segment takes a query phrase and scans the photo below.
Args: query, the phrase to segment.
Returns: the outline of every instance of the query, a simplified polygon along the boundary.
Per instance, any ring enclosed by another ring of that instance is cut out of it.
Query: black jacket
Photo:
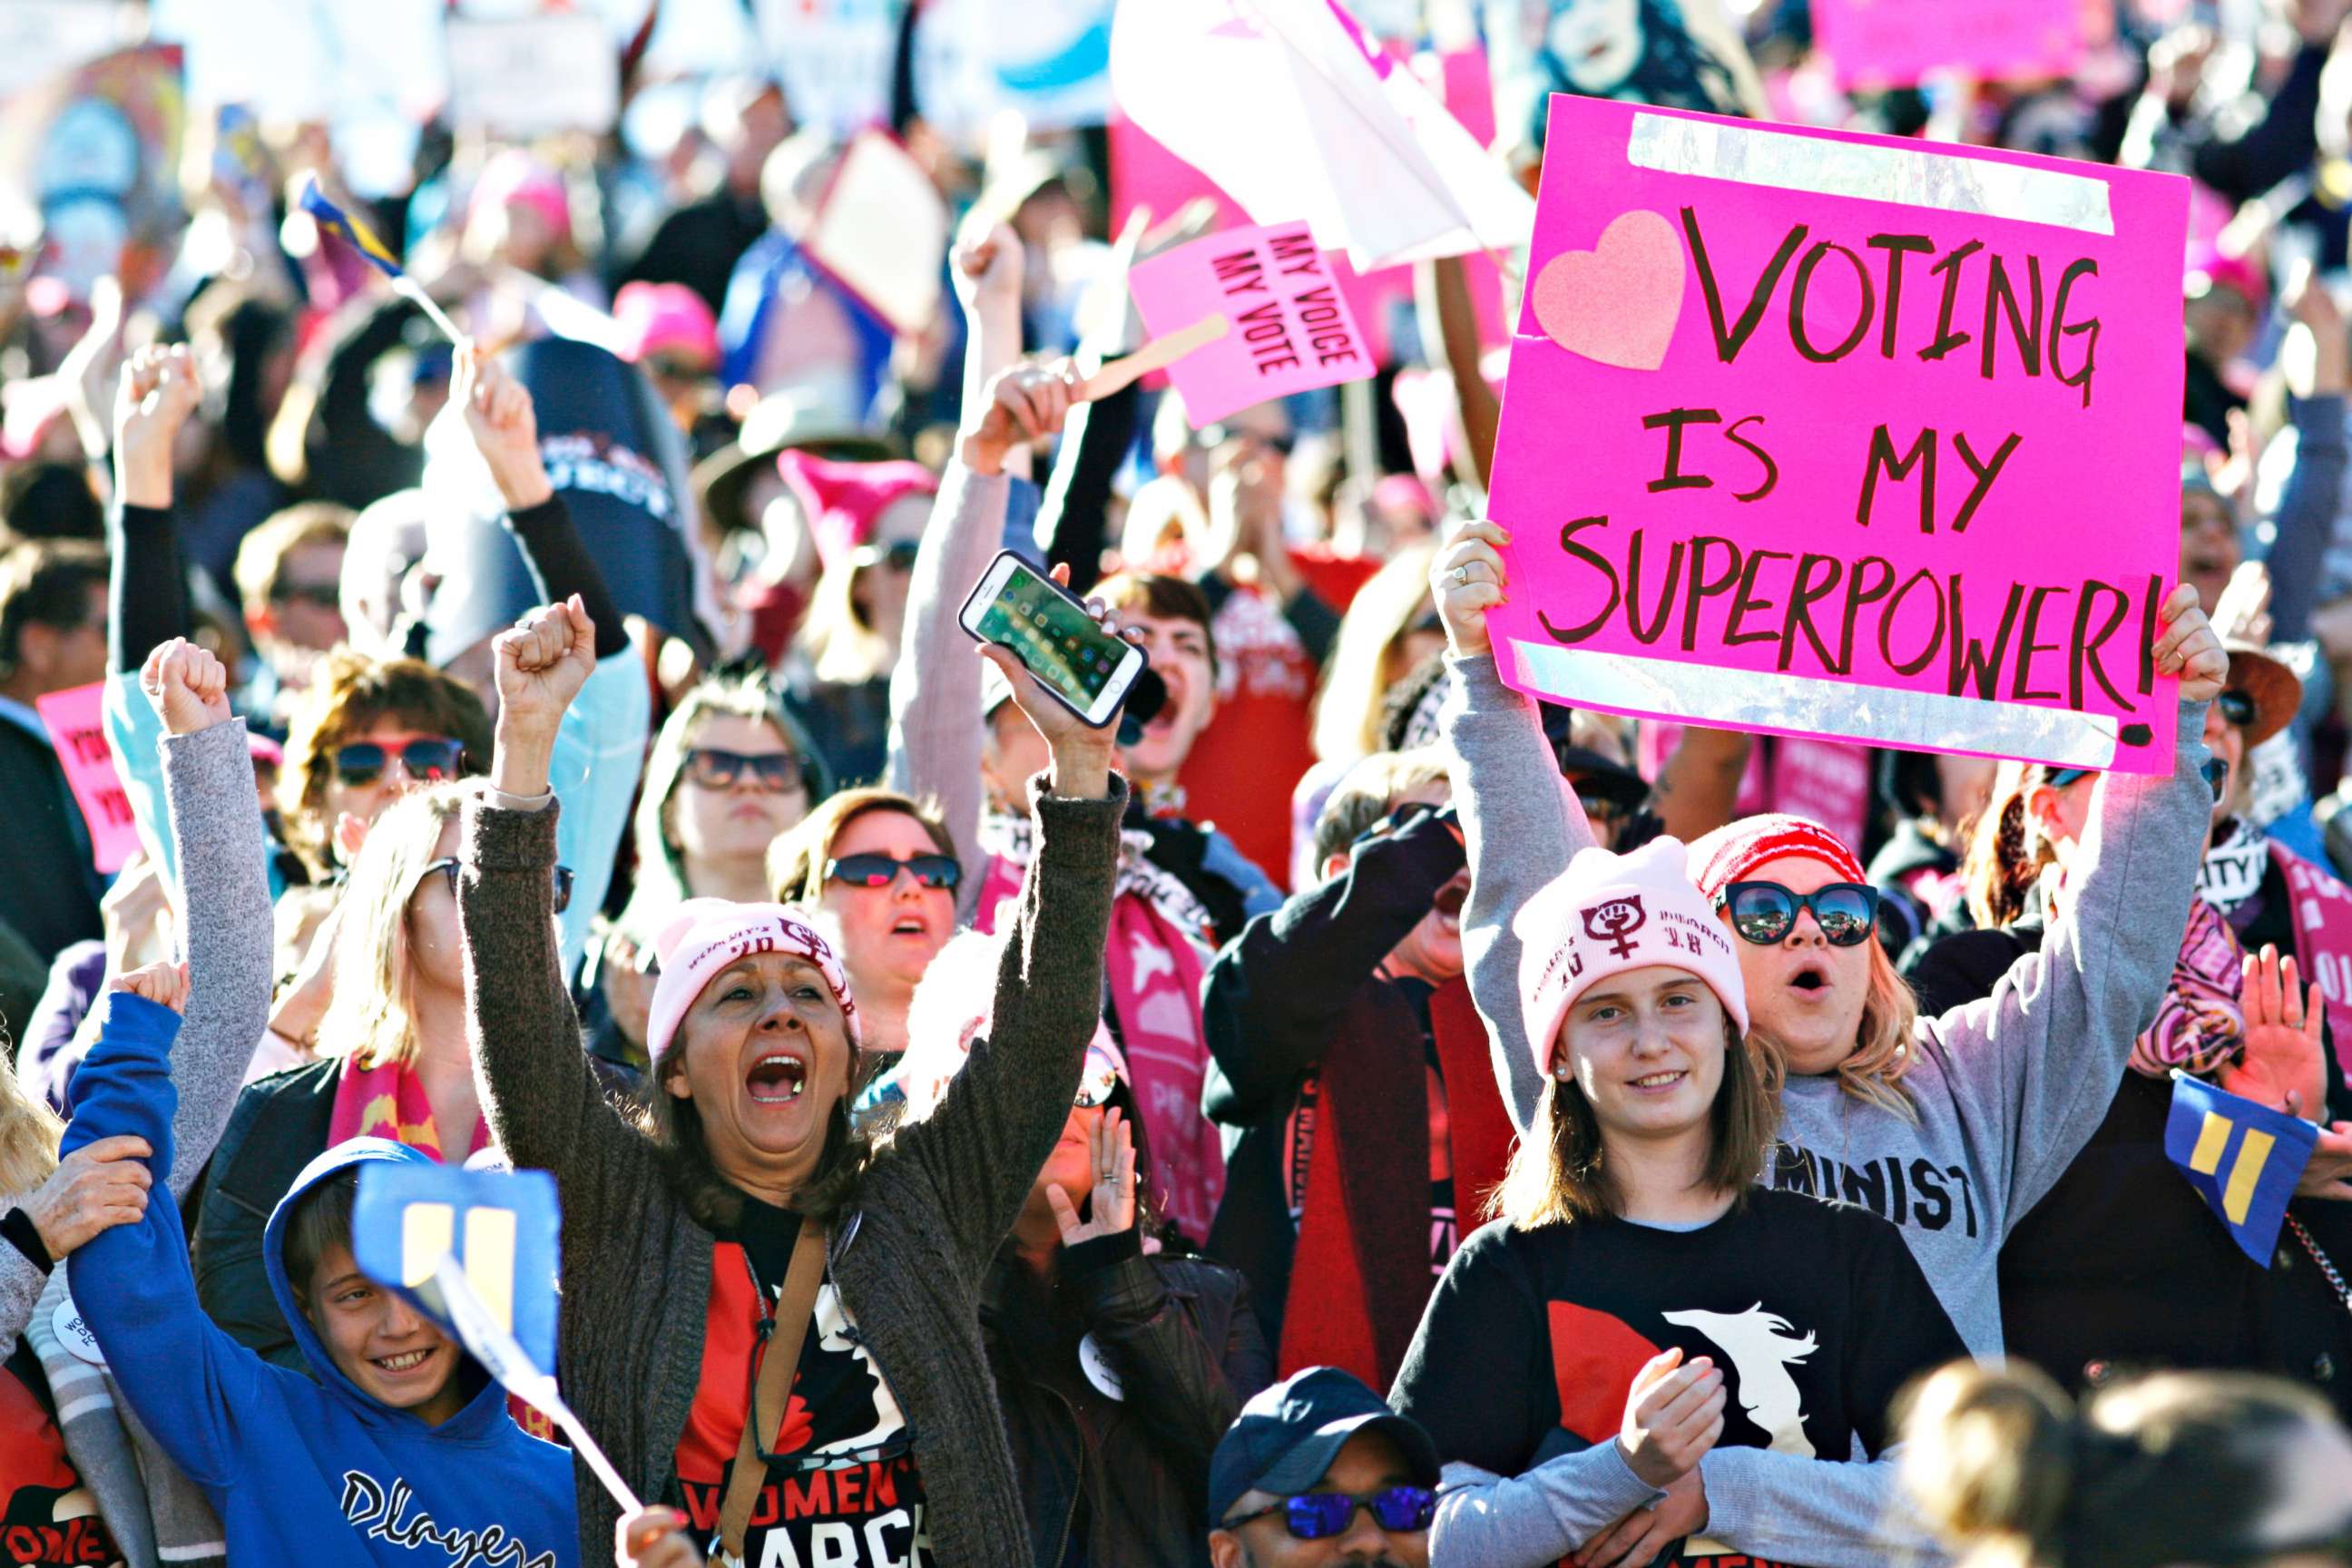
[[[2055,1187],[2015,1226],[2000,1257],[2000,1286],[2006,1348],[2076,1393],[2126,1372],[2160,1367],[2249,1369],[2273,1372],[2309,1384],[2352,1417],[2352,1317],[2290,1231],[2281,1231],[2267,1270],[2252,1263],[2163,1151],[2172,1087],[2168,1080],[2126,1071],[2104,1121]],[[2043,927],[2038,919],[1999,931],[1963,932],[1929,948],[1912,971],[1924,1009],[1956,1006],[1990,991],[1969,987],[2041,944]],[[2340,1268],[2352,1261],[2352,1204],[2300,1197],[2289,1205]],[[2294,951],[2284,879],[2272,867],[2263,885],[2263,908],[2239,937],[2251,952],[2265,942]],[[2339,1071],[2330,1070],[2330,1119],[2352,1117],[2352,1101]]]
[[[1318,1068],[1351,1022],[1411,1056],[1413,1079],[1421,1082],[1428,1027],[1402,986],[1375,977],[1380,963],[1430,910],[1433,896],[1465,865],[1464,851],[1444,823],[1425,814],[1392,833],[1356,846],[1348,869],[1251,921],[1213,960],[1203,987],[1203,1024],[1212,1063],[1204,1087],[1204,1112],[1214,1121],[1243,1131],[1228,1143],[1227,1185],[1209,1242],[1210,1254],[1234,1262],[1248,1277],[1270,1340],[1279,1344],[1297,1227],[1290,1214],[1282,1164],[1286,1127],[1307,1073]],[[1425,1245],[1415,1234],[1411,1246],[1425,1268]],[[1416,1188],[1412,1203],[1425,1209],[1425,1194]]]
[[[102,886],[92,866],[89,842],[54,749],[16,722],[0,719],[0,802],[5,802],[8,823],[7,851],[0,859],[0,921],[28,944],[45,965],[68,945],[103,934],[99,903]]]
[[[199,1301],[208,1316],[231,1337],[275,1363],[308,1373],[310,1366],[283,1320],[263,1261],[264,1231],[271,1213],[306,1165],[327,1148],[340,1061],[331,1059],[272,1075],[245,1088],[209,1164],[191,1246]]]
[[[1144,1254],[1132,1229],[1062,1249],[1052,1279],[1042,1279],[1007,1246],[986,1281],[979,1315],[1016,1465],[1037,1567],[1206,1564],[1206,1485],[1211,1452],[1243,1402],[1272,1381],[1272,1360],[1239,1273],[1197,1258]],[[1122,1392],[1114,1399],[1093,1380],[1107,1369]]]

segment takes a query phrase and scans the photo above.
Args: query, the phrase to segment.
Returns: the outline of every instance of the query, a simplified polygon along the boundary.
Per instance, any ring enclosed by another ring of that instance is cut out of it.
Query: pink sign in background
[[[100,682],[37,697],[34,705],[47,729],[73,795],[89,828],[95,869],[109,875],[119,869],[140,846],[131,805],[118,776],[100,713],[105,685]]]
[[[1196,428],[1266,399],[1370,377],[1377,367],[1326,256],[1317,249],[1306,223],[1230,229],[1204,237],[1134,267],[1129,288],[1150,332],[1166,336],[1221,311],[1231,322],[1225,336],[1178,360],[1169,372]]]
[[[2153,772],[2170,770],[2175,681],[2155,678],[2146,658],[2157,605],[2177,576],[2181,352],[2178,303],[2188,191],[2185,179],[2053,160],[1749,123],[1556,95],[1525,299],[1512,357],[1489,510],[1513,534],[1511,602],[1490,616],[1506,679],[1573,703],[1767,731]]]
[[[2083,49],[2083,0],[1812,0],[1815,41],[1831,60],[1840,87],[1878,89],[1916,85],[1927,72],[1951,68],[1990,79],[2070,75]]]
[[[1137,205],[1148,206],[1154,223],[1169,220],[1191,200],[1206,195],[1217,204],[1219,228],[1247,225],[1249,216],[1212,180],[1115,110],[1108,124],[1111,180],[1110,231],[1116,235]],[[1413,306],[1413,268],[1399,266],[1360,274],[1340,254],[1327,257],[1377,364],[1391,362],[1391,321]],[[1483,144],[1493,141],[1495,127],[1491,79],[1485,50],[1475,47],[1417,58],[1415,64],[1451,111]],[[1464,258],[1485,345],[1496,346],[1508,341],[1500,274],[1491,258],[1482,255]]]

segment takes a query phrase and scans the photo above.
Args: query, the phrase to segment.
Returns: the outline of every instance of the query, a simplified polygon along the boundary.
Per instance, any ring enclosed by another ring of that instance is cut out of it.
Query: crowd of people
[[[1202,205],[1128,221],[1103,127],[960,133],[922,101],[918,3],[889,5],[888,127],[952,222],[933,320],[897,321],[846,279],[821,216],[854,140],[760,68],[656,80],[657,5],[616,54],[625,95],[692,110],[537,138],[422,114],[399,179],[330,125],[192,105],[121,190],[24,163],[26,224],[0,258],[0,1564],[992,1568],[1991,1563],[2070,1568],[2352,1563],[2352,544],[2347,0],[2099,1],[2070,74],[1869,90],[1832,73],[1801,5],[1435,0],[1362,8],[1399,55],[1484,43],[1493,156],[1535,185],[1549,91],[2050,153],[2194,180],[2179,323],[2185,354],[2178,564],[2139,652],[2179,702],[2170,770],[2146,775],[1638,720],[1507,685],[1486,620],[1511,595],[1514,528],[1486,507],[1508,344],[1478,310],[1473,258],[1419,262],[1386,293],[1377,377],[1193,424],[1172,387],[1089,379],[1145,340],[1129,272],[1218,222]],[[430,1299],[362,1268],[355,1215],[370,1172],[440,1165],[549,1172],[561,1205],[555,1378],[612,1480],[455,1339]],[[1021,555],[1149,661],[1122,713],[1097,728],[958,613],[1001,551]],[[2167,1147],[2183,1080],[2312,1125],[2276,1241],[2252,1247]],[[142,79],[86,65],[0,110],[68,153]],[[399,255],[399,286],[299,195],[313,184]]]

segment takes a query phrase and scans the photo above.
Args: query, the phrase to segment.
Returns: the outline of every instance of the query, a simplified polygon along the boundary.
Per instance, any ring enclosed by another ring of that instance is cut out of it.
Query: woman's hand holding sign
[[[2158,673],[2180,677],[2179,698],[2185,701],[2210,701],[2221,693],[2228,671],[2228,657],[2201,608],[2194,586],[2177,584],[2158,610],[2159,626],[2152,649]]]
[[[1459,658],[1491,653],[1491,640],[1486,623],[1486,611],[1507,604],[1507,572],[1498,550],[1511,542],[1507,531],[1494,522],[1475,520],[1458,522],[1450,530],[1430,574],[1432,589],[1451,651]]]

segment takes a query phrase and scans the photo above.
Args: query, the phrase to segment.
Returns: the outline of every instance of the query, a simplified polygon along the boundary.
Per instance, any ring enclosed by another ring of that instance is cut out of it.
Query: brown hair
[[[1324,804],[1314,824],[1311,841],[1317,877],[1332,854],[1344,854],[1354,841],[1389,814],[1391,802],[1402,793],[1449,779],[1449,754],[1442,748],[1432,746],[1400,752],[1379,752],[1363,758],[1345,773]]]
[[[1484,1202],[1484,1214],[1490,1219],[1507,1219],[1522,1229],[1550,1224],[1614,1217],[1622,1212],[1622,1198],[1605,1163],[1601,1130],[1589,1102],[1574,1079],[1547,1079],[1535,1120],[1539,1132],[1522,1138],[1514,1148],[1504,1180]],[[1724,1072],[1710,1113],[1712,1137],[1702,1182],[1707,1188],[1733,1193],[1740,1202],[1755,1183],[1780,1121],[1778,1102],[1762,1064],[1727,1016],[1724,1019]]]
[[[276,795],[286,841],[317,878],[332,873],[331,823],[324,819],[325,793],[338,749],[385,720],[461,741],[475,769],[488,767],[492,747],[492,726],[479,699],[464,684],[416,659],[372,659],[345,648],[329,654],[292,714]]]
[[[835,839],[854,820],[877,812],[898,812],[919,822],[940,853],[956,858],[956,849],[936,810],[897,792],[871,786],[838,792],[817,805],[799,824],[776,837],[770,847],[767,867],[772,893],[780,901],[817,907],[824,892],[826,864]]]
[[[2078,1405],[2032,1365],[2012,1362],[2002,1368],[1960,1361],[1937,1371],[1899,1400],[1905,1443],[1901,1476],[1930,1522],[1971,1568],[2147,1568],[2209,1559],[2255,1561],[2263,1518],[2278,1500],[2281,1449],[2334,1424],[2332,1410],[2315,1393],[2278,1379],[2236,1373],[2165,1373],[2101,1389]]]
[[[2024,913],[2030,892],[2042,872],[2055,858],[2053,848],[2031,818],[2027,804],[2033,790],[2050,782],[2051,770],[2042,765],[2007,761],[2000,763],[1983,813],[1968,829],[1967,847],[1960,872],[1968,907],[1980,930],[2010,926]]]
[[[72,632],[90,622],[90,591],[107,587],[110,560],[104,546],[93,541],[76,539],[38,539],[17,543],[0,552],[0,676],[11,675],[20,656],[24,629],[35,623],[63,632]]]
[[[282,1230],[281,1264],[287,1280],[309,1313],[312,1280],[319,1262],[333,1246],[351,1246],[352,1216],[355,1203],[359,1167],[355,1164],[344,1166],[312,1185],[298,1198]]]
[[[354,1057],[361,1067],[415,1063],[420,1049],[414,1008],[415,971],[410,953],[410,903],[446,829],[478,785],[451,783],[410,792],[389,804],[378,816],[352,865],[339,907],[332,997],[318,1028],[317,1051],[320,1057]]]
[[[1213,613],[1205,595],[1196,584],[1181,577],[1165,574],[1128,570],[1098,582],[1089,595],[1101,600],[1108,608],[1123,614],[1148,616],[1155,619],[1189,621],[1200,626],[1206,644],[1211,672],[1213,676],[1220,667],[1213,626]]]
[[[287,557],[296,550],[313,544],[347,544],[355,513],[349,508],[329,501],[305,501],[277,511],[246,534],[236,553],[233,574],[243,609],[249,613],[266,606],[278,593]]]

